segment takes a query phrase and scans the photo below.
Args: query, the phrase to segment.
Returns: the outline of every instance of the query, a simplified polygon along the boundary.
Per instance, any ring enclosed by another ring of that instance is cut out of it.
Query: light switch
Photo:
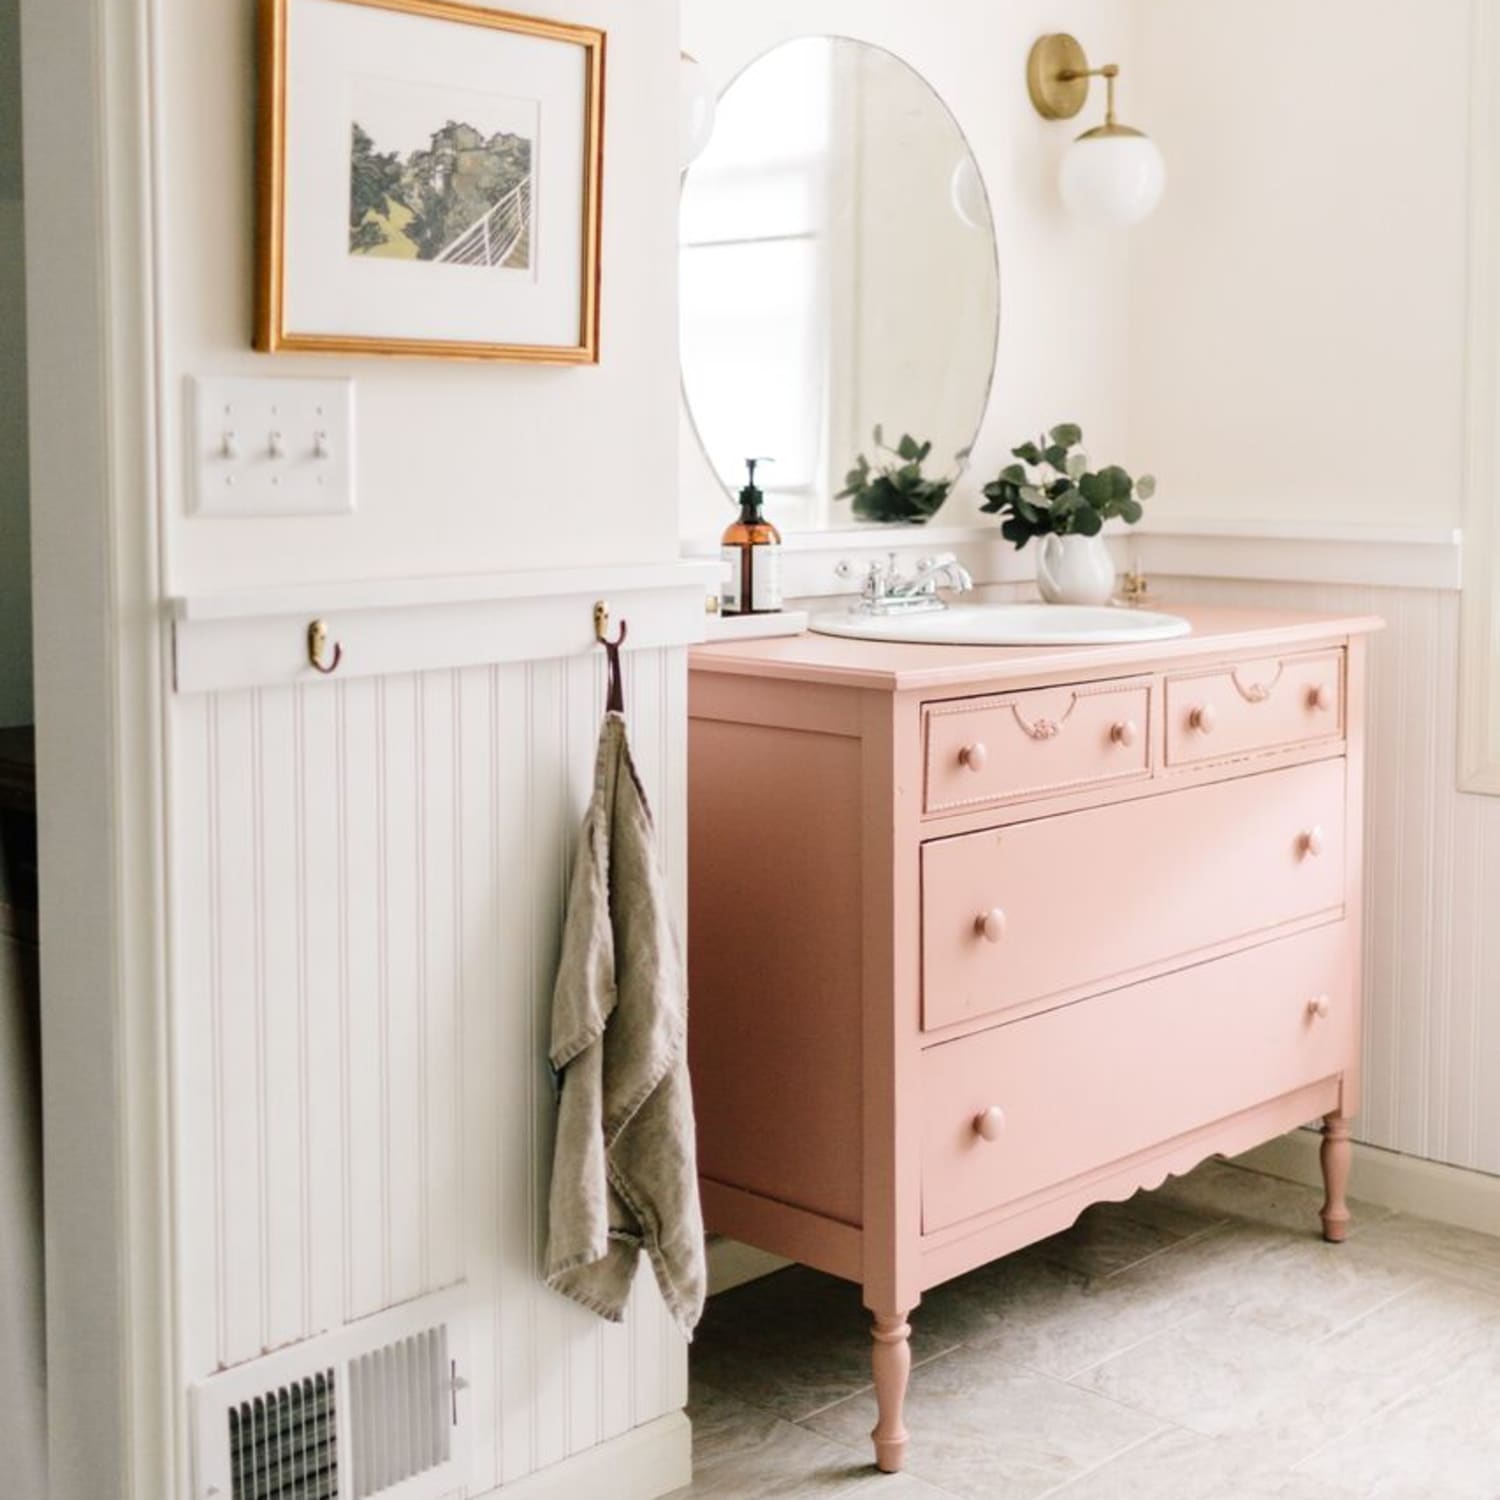
[[[191,384],[190,458],[192,514],[207,517],[237,517],[348,514],[355,510],[354,434],[355,424],[354,381],[346,379],[198,377]]]

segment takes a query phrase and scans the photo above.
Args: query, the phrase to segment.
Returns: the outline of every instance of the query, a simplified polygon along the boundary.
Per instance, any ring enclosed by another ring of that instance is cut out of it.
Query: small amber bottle
[[[763,459],[748,459],[748,483],[740,493],[740,514],[722,535],[721,556],[726,565],[727,578],[723,588],[721,613],[731,615],[779,612],[782,608],[781,559],[781,538],[779,532],[762,514],[764,496],[755,483],[756,464],[770,461]]]

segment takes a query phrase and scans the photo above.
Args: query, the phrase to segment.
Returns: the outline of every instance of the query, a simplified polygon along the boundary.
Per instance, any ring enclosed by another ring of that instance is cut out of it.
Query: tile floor
[[[691,1355],[696,1482],[672,1500],[747,1500],[857,1496],[870,1500],[1414,1500],[1500,1500],[1500,1240],[1355,1204],[1354,1232],[1342,1248],[1321,1243],[1316,1192],[1215,1161],[1153,1193],[1090,1211],[1068,1232],[930,1292],[912,1318],[914,1366],[906,1414],[913,1441],[903,1476],[880,1476],[870,1464],[867,1320],[854,1287],[798,1267],[713,1298]]]

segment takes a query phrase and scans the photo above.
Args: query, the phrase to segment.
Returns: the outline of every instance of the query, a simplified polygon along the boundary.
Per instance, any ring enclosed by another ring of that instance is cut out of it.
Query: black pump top
[[[741,507],[741,521],[748,523],[758,523],[761,519],[761,509],[764,499],[763,493],[755,484],[756,469],[758,464],[773,462],[771,458],[748,458],[746,462],[748,481],[739,496]]]

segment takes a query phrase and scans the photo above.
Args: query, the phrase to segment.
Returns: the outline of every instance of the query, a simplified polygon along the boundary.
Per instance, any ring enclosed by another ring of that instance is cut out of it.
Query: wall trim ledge
[[[485,1493],[508,1500],[579,1500],[579,1496],[609,1496],[613,1500],[653,1500],[692,1483],[692,1427],[684,1412],[677,1412],[658,1419],[544,1469]]]
[[[1396,1211],[1493,1236],[1500,1236],[1500,1176],[1423,1159],[1355,1142],[1351,1186],[1356,1197]],[[1258,1172],[1313,1187],[1323,1186],[1319,1162],[1320,1134],[1306,1128],[1271,1141],[1235,1159],[1237,1164]]]
[[[1463,567],[1463,533],[1452,527],[1342,525],[1324,522],[1201,519],[1157,514],[1137,528],[1107,528],[1118,569],[1139,568],[1150,577],[1195,577],[1456,591],[1460,586]],[[938,527],[849,528],[787,536],[783,556],[784,589],[789,598],[819,598],[854,592],[868,564],[894,554],[905,568],[933,552],[954,552],[980,584],[1031,584],[1035,575],[1033,549],[1018,552],[1002,539],[994,522]],[[699,538],[684,544],[685,556],[703,558],[716,554],[716,544]]]
[[[336,680],[554,658],[597,652],[592,607],[601,598],[611,606],[611,632],[628,620],[630,650],[692,645],[705,640],[707,598],[718,590],[719,563],[670,562],[662,564],[524,572],[502,575],[298,586],[173,600],[174,685],[179,694],[322,682],[307,659],[307,628],[315,618],[326,622],[330,640],[343,650]]]

